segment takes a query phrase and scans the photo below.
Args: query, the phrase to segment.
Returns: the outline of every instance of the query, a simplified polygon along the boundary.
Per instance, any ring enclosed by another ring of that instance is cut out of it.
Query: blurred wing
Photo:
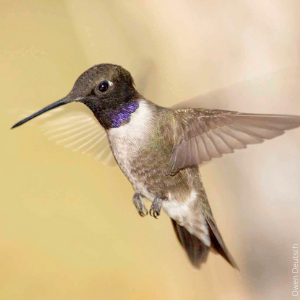
[[[271,139],[284,133],[284,131],[300,126],[300,116],[282,115],[250,114],[219,110],[193,109],[180,109],[174,111],[177,126],[175,137],[178,137],[171,158],[169,166],[169,172],[173,173],[183,168],[201,164],[214,158],[220,157],[224,154],[229,153],[233,153],[235,149],[240,149],[245,148],[249,144],[255,144],[263,142],[266,139]]]
[[[108,165],[115,165],[115,160],[111,151],[110,148],[105,131],[90,111],[84,107],[80,107],[80,109],[59,108],[47,113],[32,121],[30,123],[38,125],[41,130],[49,139],[54,141],[56,144],[61,145],[74,151],[80,152],[84,154],[89,154],[93,156],[97,159]],[[28,115],[29,111],[25,113]]]
[[[150,59],[146,60],[144,60],[140,66],[138,74],[136,77],[136,82],[137,90],[141,92],[142,94],[146,93],[146,91],[150,84],[151,83],[150,78],[154,78],[156,75],[157,70],[154,61]]]
[[[212,108],[219,107],[226,110],[232,103],[232,101],[238,101],[240,105],[248,107],[249,103],[254,107],[258,105],[262,102],[275,103],[282,103],[282,101],[290,101],[297,102],[299,101],[300,87],[300,66],[295,66],[295,67],[283,69],[250,79],[225,87],[207,93],[179,103],[173,106],[172,109],[187,108],[197,108],[201,107]]]

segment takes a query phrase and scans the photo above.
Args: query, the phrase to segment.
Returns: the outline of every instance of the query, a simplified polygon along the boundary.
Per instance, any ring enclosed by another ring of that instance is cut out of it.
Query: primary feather
[[[176,138],[173,152],[170,161],[169,172],[173,173],[183,168],[195,165],[199,165],[214,158],[220,157],[224,154],[231,153],[236,149],[245,149],[247,145],[260,143],[267,139],[271,139],[280,135],[286,130],[292,129],[300,126],[300,117],[291,115],[276,115],[240,113],[231,111],[219,110],[195,109],[179,109],[174,111],[174,117],[176,120]]]

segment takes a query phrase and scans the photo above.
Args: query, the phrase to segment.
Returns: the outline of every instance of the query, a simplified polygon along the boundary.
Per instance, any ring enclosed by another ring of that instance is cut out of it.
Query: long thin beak
[[[58,107],[66,104],[71,102],[73,101],[66,98],[68,97],[65,97],[47,106],[39,111],[24,119],[20,121],[11,127],[11,129],[15,128],[38,116],[46,112]]]

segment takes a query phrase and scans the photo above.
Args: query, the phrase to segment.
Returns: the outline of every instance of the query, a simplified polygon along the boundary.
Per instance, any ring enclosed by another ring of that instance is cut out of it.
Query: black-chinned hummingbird
[[[64,98],[48,106],[17,123],[12,128],[17,127],[34,118],[48,111],[71,102],[80,102],[86,105],[93,113],[95,117],[105,130],[107,135],[111,150],[117,163],[132,185],[135,192],[133,202],[141,216],[146,216],[148,212],[143,202],[144,198],[151,200],[150,215],[156,218],[160,215],[161,207],[170,216],[178,239],[185,250],[190,260],[195,267],[199,267],[207,258],[209,251],[213,250],[223,256],[234,268],[238,268],[233,258],[229,252],[221,236],[212,213],[202,182],[199,170],[199,165],[214,158],[220,157],[224,154],[231,153],[236,149],[245,148],[247,144],[256,144],[283,134],[285,130],[292,129],[300,126],[300,116],[284,115],[249,114],[223,110],[212,110],[200,108],[190,108],[174,109],[159,106],[146,99],[135,89],[134,81],[129,72],[120,66],[109,64],[101,64],[93,67],[84,72],[77,80],[70,93]]]

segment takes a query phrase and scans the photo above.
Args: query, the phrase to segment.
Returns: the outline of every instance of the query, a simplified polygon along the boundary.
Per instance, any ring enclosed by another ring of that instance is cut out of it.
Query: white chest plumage
[[[138,178],[134,177],[131,172],[131,163],[136,157],[139,151],[143,146],[149,139],[151,134],[151,130],[153,126],[153,115],[152,110],[149,105],[146,101],[142,100],[139,104],[139,106],[135,112],[131,114],[130,120],[127,124],[123,125],[118,128],[113,128],[108,131],[108,137],[111,147],[113,153],[120,167],[129,180],[133,185],[134,189],[138,192],[142,193],[151,200],[152,195],[148,195],[145,187],[139,182]]]

